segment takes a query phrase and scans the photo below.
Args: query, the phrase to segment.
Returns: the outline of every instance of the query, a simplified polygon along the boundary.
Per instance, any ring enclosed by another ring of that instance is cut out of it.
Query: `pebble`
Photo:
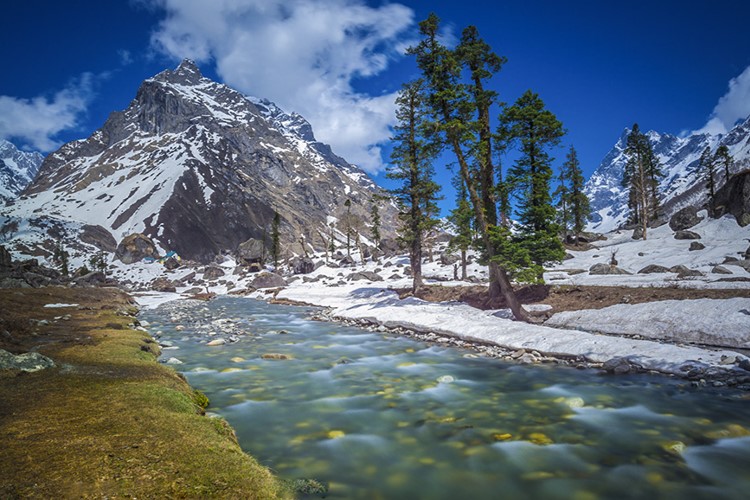
[[[455,381],[454,377],[450,375],[444,375],[437,378],[437,381],[441,383],[451,383]]]
[[[171,357],[164,363],[172,365],[179,365],[184,363],[182,361],[175,357]]]
[[[219,346],[224,345],[226,344],[226,340],[221,338],[217,339],[215,339],[210,341],[205,345],[209,346]]]

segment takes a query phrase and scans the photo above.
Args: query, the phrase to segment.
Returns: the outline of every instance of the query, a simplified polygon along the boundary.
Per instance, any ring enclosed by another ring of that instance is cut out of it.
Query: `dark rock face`
[[[716,191],[711,210],[712,215],[717,218],[727,214],[733,215],[739,224],[743,227],[750,223],[750,170],[739,173],[733,176],[722,186]]]
[[[701,239],[701,236],[697,233],[687,230],[680,230],[675,232],[674,238],[678,240],[694,240]]]
[[[117,243],[115,239],[109,231],[101,226],[97,225],[83,225],[79,238],[85,243],[91,244],[106,252],[114,252],[117,247]]]
[[[256,277],[251,283],[250,286],[255,289],[266,288],[277,288],[286,286],[286,282],[282,277],[277,274],[268,272],[263,272]]]
[[[304,274],[308,274],[315,269],[315,263],[308,257],[294,257],[289,263],[292,269],[294,275]]]
[[[638,274],[642,274],[663,273],[667,273],[671,271],[663,266],[657,265],[651,264],[653,265],[649,265],[638,271]]]
[[[139,233],[135,233],[125,237],[116,248],[114,257],[126,264],[131,264],[140,261],[146,257],[158,258],[159,256],[153,241],[146,235]]]
[[[686,230],[696,225],[704,219],[698,216],[696,207],[689,206],[680,210],[673,215],[672,216],[669,221],[669,227],[674,231]]]
[[[0,246],[0,270],[5,269],[9,269],[12,265],[12,257],[11,255],[4,246]]]

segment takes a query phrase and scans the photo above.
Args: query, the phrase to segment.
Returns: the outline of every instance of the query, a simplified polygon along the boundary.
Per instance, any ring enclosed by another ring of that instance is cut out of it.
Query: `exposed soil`
[[[550,313],[584,309],[599,309],[621,303],[634,304],[666,300],[680,300],[705,298],[720,299],[739,297],[750,298],[750,289],[732,289],[722,290],[669,288],[661,287],[574,286],[531,285],[517,288],[516,292],[519,299],[523,304],[546,304],[552,306]],[[501,297],[493,300],[489,298],[486,286],[445,287],[440,285],[425,285],[417,295],[421,299],[432,302],[451,301],[460,301],[482,310],[507,308],[507,304]],[[411,296],[411,289],[398,289],[399,297]]]

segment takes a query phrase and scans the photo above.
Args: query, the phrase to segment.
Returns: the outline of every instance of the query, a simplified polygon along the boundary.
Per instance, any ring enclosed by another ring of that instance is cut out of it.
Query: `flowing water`
[[[412,340],[340,325],[308,320],[313,308],[282,306],[241,298],[221,298],[207,303],[177,302],[143,312],[141,318],[150,322],[149,330],[176,347],[164,351],[163,358],[177,357],[190,383],[211,398],[209,410],[223,416],[235,427],[241,447],[284,478],[315,478],[330,484],[329,498],[362,499],[568,499],[641,498],[750,499],[750,395],[725,389],[693,388],[686,382],[651,376],[602,376],[592,371],[561,367],[521,365],[479,357],[465,350],[435,346]],[[227,335],[227,329],[240,334],[238,342],[216,347],[205,346],[206,340]],[[290,359],[263,359],[263,354],[283,354]]]

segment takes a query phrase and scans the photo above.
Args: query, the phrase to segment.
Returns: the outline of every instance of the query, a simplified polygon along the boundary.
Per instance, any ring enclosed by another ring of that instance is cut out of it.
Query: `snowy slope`
[[[41,165],[44,158],[39,152],[25,152],[18,149],[10,142],[0,138],[0,205],[4,204],[5,201],[15,199],[18,195],[35,177]]]
[[[7,214],[18,219],[36,214],[105,227],[117,240],[136,231],[151,236],[165,250],[176,250],[184,257],[207,262],[219,253],[235,251],[239,244],[251,238],[261,239],[270,227],[275,212],[280,213],[282,242],[288,247],[296,245],[301,235],[314,246],[323,245],[319,233],[328,231],[327,217],[343,215],[346,198],[352,199],[352,213],[365,218],[373,194],[381,191],[363,171],[335,155],[328,146],[316,141],[310,124],[297,113],[288,114],[269,101],[249,97],[202,76],[195,64],[186,59],[174,70],[167,70],[143,82],[127,110],[112,113],[106,123],[89,138],[69,143],[47,157],[37,177]],[[385,220],[395,218],[395,208],[386,205],[382,214]]]
[[[713,152],[722,144],[727,145],[731,154],[735,161],[732,173],[738,172],[750,166],[750,118],[736,126],[726,135],[693,134],[685,137],[679,137],[669,134],[662,134],[652,131],[646,134],[662,167],[665,176],[660,183],[661,202],[667,216],[688,205],[701,206],[706,200],[706,191],[700,173],[696,171],[701,153],[708,146]],[[603,233],[611,231],[625,224],[628,216],[627,203],[627,190],[621,185],[626,159],[624,152],[627,138],[630,130],[626,129],[611,151],[606,155],[597,169],[586,183],[585,191],[591,201],[593,216],[587,230]],[[718,184],[722,185],[725,181],[724,174],[718,176]]]

